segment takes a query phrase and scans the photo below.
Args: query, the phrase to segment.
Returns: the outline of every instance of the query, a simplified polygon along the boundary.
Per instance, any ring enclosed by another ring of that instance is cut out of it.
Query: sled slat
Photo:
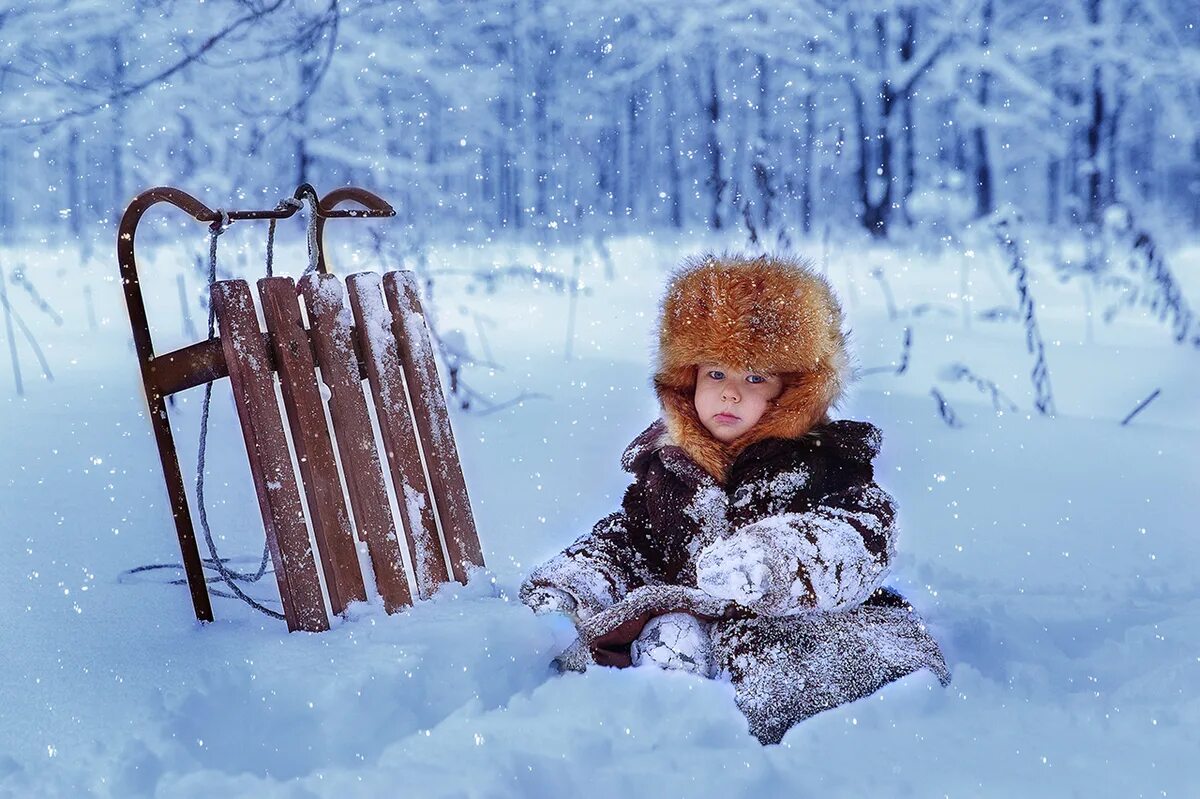
[[[353,343],[350,311],[345,305],[344,294],[340,281],[332,275],[312,273],[300,279],[300,288],[306,304],[312,336],[323,381],[330,391],[329,407],[358,535],[367,544],[378,589],[388,613],[394,613],[412,604],[412,597],[404,567],[399,539],[392,520],[384,478],[363,389],[358,360]]]
[[[311,344],[300,315],[295,284],[290,277],[269,277],[258,281],[264,316],[271,340],[298,465],[305,489],[305,496],[332,610],[340,615],[350,602],[367,600],[351,525],[316,376]]]
[[[389,313],[382,298],[379,275],[367,272],[349,276],[347,283],[359,341],[367,365],[368,377],[391,472],[398,507],[408,534],[408,543],[419,595],[422,599],[430,597],[439,584],[448,581],[449,577],[441,547],[403,383],[403,375]]]
[[[281,417],[279,413],[268,349],[264,346],[248,284],[240,280],[214,282],[211,292],[232,387],[282,602],[289,630],[323,631],[330,628]]]
[[[445,400],[437,370],[431,340],[412,271],[399,271],[386,273],[382,281],[398,344],[401,362],[408,379],[416,426],[421,442],[454,578],[460,583],[467,584],[467,565],[483,566],[484,562]]]

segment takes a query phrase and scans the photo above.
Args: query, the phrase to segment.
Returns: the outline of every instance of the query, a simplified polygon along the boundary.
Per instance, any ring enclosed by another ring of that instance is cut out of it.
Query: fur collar
[[[870,422],[854,420],[827,420],[809,430],[803,436],[785,439],[823,450],[825,455],[860,464],[870,464],[880,452],[882,441],[882,431]],[[627,471],[638,476],[644,471],[650,459],[657,455],[676,472],[680,470],[679,457],[669,458],[665,454],[672,449],[690,455],[672,436],[665,420],[660,418],[650,425],[630,443],[622,455],[621,465]],[[782,443],[778,437],[762,437],[753,444],[764,443],[761,448],[749,443],[734,455],[734,462],[744,454],[746,459],[755,459],[761,456],[770,458],[775,450],[764,442]],[[689,483],[698,482],[699,472],[692,474],[700,464],[692,459],[693,463],[685,476]],[[713,476],[705,470],[707,478]]]

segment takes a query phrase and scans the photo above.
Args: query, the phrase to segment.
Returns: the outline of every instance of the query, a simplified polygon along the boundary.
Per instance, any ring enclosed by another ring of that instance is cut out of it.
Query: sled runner
[[[465,585],[468,567],[484,564],[414,276],[406,271],[353,274],[343,282],[328,272],[322,246],[324,222],[332,218],[394,216],[394,210],[378,196],[359,188],[340,188],[321,198],[307,183],[276,210],[214,211],[180,190],[163,186],[141,193],[126,209],[119,228],[117,252],[135,346],[196,618],[211,622],[213,613],[165,402],[169,395],[226,377],[230,380],[288,630],[322,631],[330,627],[320,577],[332,612],[340,614],[349,602],[367,599],[355,539],[365,542],[379,592],[389,613],[413,603],[401,549],[406,548],[418,597],[425,598],[450,577]],[[266,329],[261,330],[250,286],[243,280],[214,281],[209,289],[219,336],[156,356],[138,279],[133,243],[140,218],[155,204],[166,201],[214,228],[213,251],[222,226],[236,220],[288,218],[302,205],[301,198],[311,202],[310,242],[316,269],[296,282],[290,277],[267,277],[256,282]],[[389,500],[389,482],[401,520],[402,533],[394,523]],[[374,435],[368,402],[372,405],[381,436]],[[337,209],[348,200],[366,209]]]

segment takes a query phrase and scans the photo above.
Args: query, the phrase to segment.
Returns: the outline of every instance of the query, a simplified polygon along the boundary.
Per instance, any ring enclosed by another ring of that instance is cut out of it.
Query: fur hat
[[[829,284],[805,261],[787,256],[704,255],[686,260],[672,276],[661,304],[656,370],[653,381],[666,425],[668,443],[676,444],[719,481],[724,482],[729,465],[747,445],[769,438],[797,438],[828,419],[828,410],[838,402],[851,377],[842,310]],[[728,444],[718,441],[703,425],[693,405],[698,363],[710,362],[781,376],[785,388],[752,429]]]

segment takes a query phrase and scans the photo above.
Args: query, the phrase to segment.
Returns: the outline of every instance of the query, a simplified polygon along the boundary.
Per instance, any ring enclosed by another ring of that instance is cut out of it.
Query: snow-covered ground
[[[1194,524],[1200,516],[1200,351],[1174,344],[1166,326],[1134,307],[1107,323],[1098,316],[1112,296],[1054,276],[1043,247],[1029,258],[1057,416],[1034,413],[1024,329],[1018,321],[987,321],[979,312],[1017,304],[1013,278],[985,239],[939,255],[895,246],[833,248],[827,271],[844,300],[858,360],[865,369],[895,364],[908,325],[913,347],[905,374],[865,374],[838,415],[872,420],[886,433],[877,477],[901,504],[900,557],[891,581],[917,605],[943,642],[955,679],[948,690],[923,673],[795,727],[780,746],[763,748],[749,735],[727,684],[649,669],[605,669],[559,676],[547,664],[572,638],[568,621],[536,616],[514,599],[523,575],[616,506],[626,480],[616,461],[625,444],[655,417],[648,365],[656,300],[668,269],[700,244],[657,236],[609,241],[610,263],[592,247],[457,247],[429,252],[438,325],[496,368],[467,367],[463,379],[498,404],[527,393],[526,400],[488,413],[451,412],[489,570],[399,615],[387,616],[377,602],[356,607],[327,634],[298,634],[232,600],[214,599],[217,622],[198,626],[185,587],[163,585],[169,571],[122,580],[125,569],[179,559],[113,261],[100,258],[81,268],[74,250],[1,252],[6,277],[19,265],[64,323],[58,326],[23,287],[9,282],[8,297],[44,347],[55,381],[45,381],[18,329],[25,396],[16,396],[5,331],[0,335],[0,794],[16,796],[703,796],[1197,796],[1200,782],[1192,761],[1200,745],[1200,547]],[[208,476],[209,511],[224,553],[256,565],[263,537],[228,388],[215,392]],[[175,275],[185,263],[191,292],[198,288],[189,253],[174,245],[141,255],[159,351],[185,344]],[[194,468],[200,390],[192,390],[172,410],[186,474]],[[990,397],[948,373],[956,362],[997,385],[1020,409],[997,416]],[[1200,302],[1200,247],[1167,253],[1192,302]],[[572,275],[576,259],[583,284],[568,358],[569,302],[554,283]],[[259,254],[240,255],[231,233],[227,268],[257,275]],[[333,262],[341,274],[378,266],[364,253],[344,253]],[[541,265],[539,280],[499,276],[512,264]],[[938,415],[936,387],[962,423],[953,429]],[[875,268],[882,268],[899,316],[891,320]],[[1162,393],[1125,427],[1119,422],[1155,388]],[[474,271],[498,275],[490,294]],[[90,324],[84,286],[90,287],[96,328]],[[254,593],[273,596],[270,575]]]

